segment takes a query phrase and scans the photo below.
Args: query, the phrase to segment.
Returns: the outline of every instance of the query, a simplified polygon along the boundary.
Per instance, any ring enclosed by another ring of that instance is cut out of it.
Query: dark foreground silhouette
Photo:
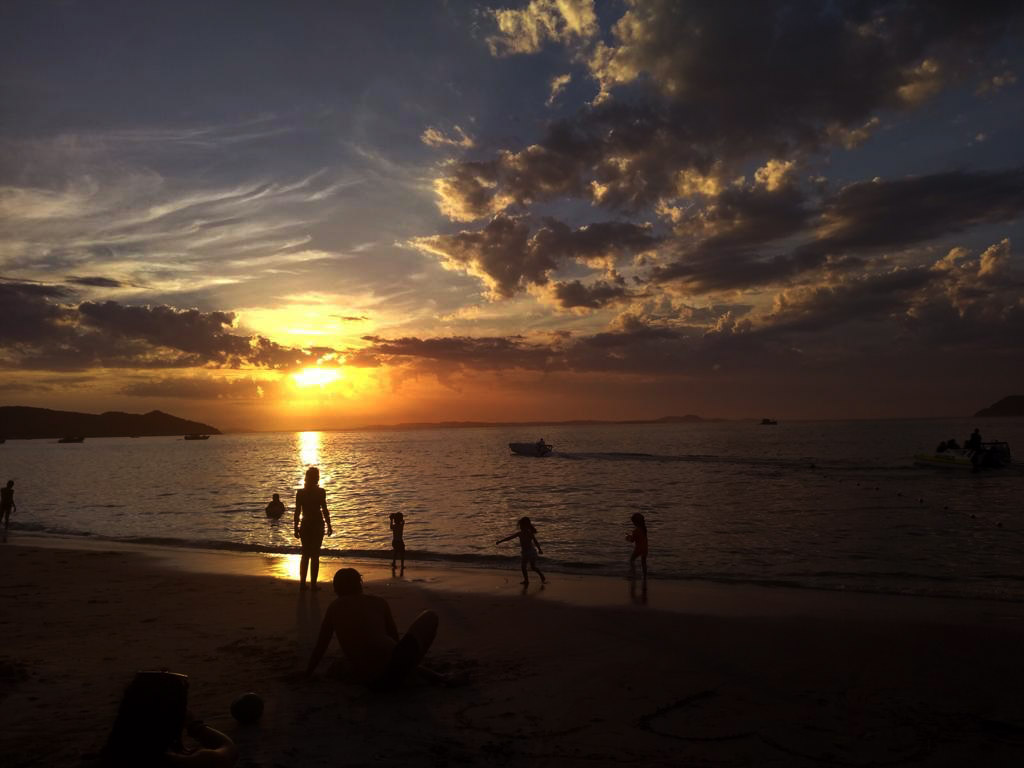
[[[312,589],[317,590],[320,551],[325,533],[330,536],[333,532],[326,501],[326,491],[319,487],[319,468],[310,466],[305,473],[304,487],[296,492],[294,520],[295,534],[301,541],[300,576],[300,590],[306,590],[307,569],[309,571]]]
[[[347,568],[336,571],[333,582],[337,597],[327,609],[318,638],[307,665],[307,675],[312,675],[329,646],[332,636],[336,636],[344,654],[346,666],[342,676],[347,680],[381,688],[394,688],[401,684],[412,672],[417,671],[432,681],[436,681],[438,676],[418,666],[433,643],[438,627],[438,616],[432,611],[424,611],[413,623],[405,635],[400,637],[387,601],[377,596],[362,594],[362,576],[356,569]]]
[[[237,761],[237,750],[230,738],[194,717],[188,707],[188,679],[185,675],[162,672],[139,672],[127,688],[121,701],[115,722],[101,754],[101,765],[122,768],[147,768],[151,766],[207,766],[214,768],[233,766]],[[186,734],[200,746],[194,749],[186,748],[182,737]]]

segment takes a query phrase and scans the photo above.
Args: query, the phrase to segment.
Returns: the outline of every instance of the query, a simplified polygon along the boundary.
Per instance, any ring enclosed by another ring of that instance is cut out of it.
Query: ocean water
[[[53,441],[9,441],[0,447],[0,481],[15,478],[17,507],[12,530],[199,547],[290,553],[298,551],[291,521],[293,495],[308,464],[319,465],[336,534],[323,543],[327,554],[356,558],[390,558],[389,512],[405,513],[409,568],[419,560],[448,561],[470,566],[518,568],[515,544],[494,545],[495,539],[512,533],[520,515],[531,516],[544,550],[541,567],[554,572],[625,574],[630,548],[628,515],[639,510],[649,521],[651,578],[718,580],[815,588],[1024,600],[1024,472],[949,473],[912,467],[912,455],[954,435],[960,441],[977,425],[986,439],[1008,440],[1024,464],[1024,419],[794,422],[765,427],[752,422],[232,434],[195,442],[174,438],[110,438],[63,446]],[[534,441],[543,436],[556,450],[543,459],[510,455],[507,442]],[[289,507],[284,519],[267,521],[263,508],[276,491]]]

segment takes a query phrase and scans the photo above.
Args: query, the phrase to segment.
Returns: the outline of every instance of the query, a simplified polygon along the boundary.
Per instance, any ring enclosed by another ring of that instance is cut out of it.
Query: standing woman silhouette
[[[326,502],[326,494],[324,489],[319,487],[319,469],[311,466],[306,470],[304,487],[296,492],[294,520],[295,534],[301,541],[300,578],[300,590],[305,590],[307,571],[311,566],[310,580],[313,591],[318,590],[317,580],[318,576],[320,551],[325,532],[329,535],[333,533]]]

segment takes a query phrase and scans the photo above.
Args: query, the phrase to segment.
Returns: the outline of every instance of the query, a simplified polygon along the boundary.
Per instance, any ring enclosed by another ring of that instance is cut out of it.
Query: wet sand
[[[244,766],[408,765],[615,765],[813,766],[830,765],[1018,766],[1024,754],[1024,604],[882,596],[651,580],[646,594],[629,580],[554,574],[548,586],[519,587],[517,560],[510,558],[508,572],[433,568],[412,563],[400,580],[379,564],[352,563],[367,576],[366,590],[390,599],[400,630],[428,606],[439,613],[442,625],[428,664],[463,683],[447,689],[413,682],[403,691],[386,694],[339,682],[329,672],[335,645],[312,681],[300,674],[331,594],[326,581],[341,562],[324,561],[321,593],[298,593],[292,558],[132,547],[14,537],[0,548],[0,754],[5,765],[79,765],[101,746],[124,685],[136,669],[168,669],[190,675],[192,709],[238,741]],[[258,726],[239,726],[227,714],[232,699],[248,689],[261,693],[267,708]]]

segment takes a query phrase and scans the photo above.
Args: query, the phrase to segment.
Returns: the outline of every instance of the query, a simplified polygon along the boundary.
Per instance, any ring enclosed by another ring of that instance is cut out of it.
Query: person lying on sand
[[[356,569],[344,568],[335,573],[333,584],[337,597],[326,611],[316,645],[311,653],[306,672],[307,676],[312,675],[329,646],[332,635],[337,637],[347,663],[345,679],[377,687],[395,687],[417,668],[435,638],[438,626],[438,616],[432,611],[424,611],[400,638],[388,603],[381,597],[363,594],[361,575]],[[435,682],[437,676],[420,668],[420,672]]]

